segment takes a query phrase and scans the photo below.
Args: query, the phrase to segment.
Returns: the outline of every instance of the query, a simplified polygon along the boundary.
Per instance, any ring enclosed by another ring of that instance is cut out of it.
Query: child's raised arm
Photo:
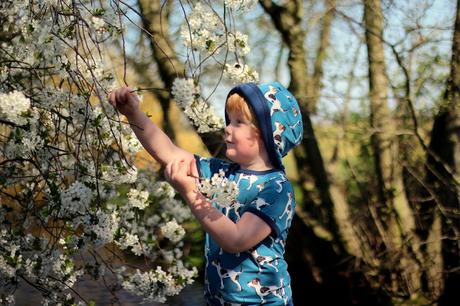
[[[168,136],[147,117],[145,113],[141,111],[139,105],[140,103],[138,98],[129,87],[123,87],[113,91],[109,95],[109,103],[115,107],[122,114],[126,116],[132,128],[142,145],[152,157],[164,166],[173,160],[190,160],[194,159],[193,154],[182,149],[175,145]],[[191,170],[193,175],[197,176],[196,168]]]

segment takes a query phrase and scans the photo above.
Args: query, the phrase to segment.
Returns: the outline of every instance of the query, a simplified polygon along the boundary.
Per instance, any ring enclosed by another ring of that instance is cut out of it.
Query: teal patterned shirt
[[[197,165],[202,178],[210,178],[221,169],[225,172],[228,179],[237,183],[239,190],[239,195],[232,206],[222,208],[214,206],[236,223],[245,212],[250,212],[258,216],[266,222],[272,230],[270,235],[250,250],[236,254],[226,253],[206,232],[205,255],[206,259],[205,276],[205,297],[209,305],[287,305],[292,295],[287,264],[284,259],[285,243],[295,208],[294,192],[291,183],[287,180],[284,171],[276,169],[265,171],[256,171],[240,169],[239,165],[214,158],[204,158],[196,156]]]

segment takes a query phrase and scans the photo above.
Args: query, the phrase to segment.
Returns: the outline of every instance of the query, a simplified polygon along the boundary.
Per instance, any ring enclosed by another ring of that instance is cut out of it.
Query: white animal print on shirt
[[[277,92],[276,88],[269,86],[269,91],[267,91],[264,95],[266,99],[272,103],[270,115],[271,116],[276,112],[285,112],[285,111],[282,107],[281,102],[277,99],[275,95]]]
[[[239,186],[241,180],[248,180],[249,185],[246,189],[246,190],[250,190],[251,189],[253,184],[257,181],[258,177],[258,176],[250,174],[241,173],[236,184]]]
[[[209,241],[206,242],[205,251],[205,279],[204,283],[205,289],[206,287],[209,293],[210,288],[210,284],[207,275],[208,267],[209,263],[209,259],[210,249],[208,245]]]
[[[256,187],[259,193],[265,188],[266,182],[262,182],[262,183],[256,185]]]
[[[261,266],[267,265],[275,269],[276,272],[278,272],[278,268],[274,265],[273,266],[272,262],[278,261],[272,258],[274,257],[268,256],[263,256],[259,254],[258,253],[256,249],[249,250],[257,265],[259,270],[259,273],[263,271],[262,270]]]
[[[280,243],[283,247],[283,248],[285,247],[285,243],[286,241],[279,238],[274,238],[274,237],[270,235],[271,236],[268,236],[271,241],[270,247],[273,247],[276,243]]]
[[[279,122],[275,122],[275,126],[276,128],[273,134],[275,145],[276,145],[283,150],[284,150],[284,144],[281,136],[285,130],[285,126]]]
[[[245,205],[243,205],[239,202],[235,200],[234,202],[233,200],[232,206],[231,206],[234,211],[236,216],[238,221],[241,217],[239,212],[240,208],[244,206]]]
[[[283,175],[278,176],[280,177],[279,179],[275,179],[275,183],[277,186],[277,187],[276,191],[280,194],[283,189],[283,182],[284,184],[287,180],[285,176]]]
[[[255,203],[257,209],[259,210],[264,206],[266,206],[271,205],[262,198],[258,198],[252,203]]]
[[[291,129],[295,129],[295,127],[301,123],[301,120],[298,120],[297,122],[292,125],[289,125],[290,130]]]
[[[224,288],[223,279],[226,278],[230,278],[231,281],[237,285],[238,291],[242,290],[240,283],[238,281],[239,275],[243,272],[241,271],[236,271],[228,269],[222,268],[218,259],[212,261],[212,265],[216,267],[220,280],[221,284],[220,288],[222,289]]]
[[[292,107],[292,112],[296,118],[298,116],[299,112],[297,109],[298,108]]]
[[[279,298],[284,301],[285,299],[281,296],[280,291],[280,290],[285,287],[269,286],[265,286],[261,284],[259,279],[257,278],[256,278],[246,284],[250,287],[252,287],[255,289],[256,293],[260,298],[261,300],[261,304],[262,304],[266,303],[264,297],[270,294],[271,294]]]
[[[286,214],[287,216],[285,226],[286,228],[287,226],[289,221],[292,220],[293,212],[292,208],[292,204],[293,196],[291,192],[289,192],[288,195],[288,202],[286,203],[285,210],[284,210],[282,215],[279,216],[279,219],[282,219]]]

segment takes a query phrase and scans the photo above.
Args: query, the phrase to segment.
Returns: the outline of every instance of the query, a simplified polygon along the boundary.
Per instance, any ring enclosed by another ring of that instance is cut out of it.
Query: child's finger
[[[177,166],[176,168],[177,161],[175,160],[173,160],[169,162],[166,168],[168,171],[169,177],[172,178],[173,178],[176,172]]]
[[[119,90],[116,90],[114,96],[115,94],[115,104],[118,106],[122,104],[122,100],[121,89],[117,89]]]
[[[108,100],[109,104],[112,104],[110,105],[114,106],[113,100],[112,95],[113,97],[113,91],[109,92],[108,96]]]
[[[138,95],[129,88],[128,87],[128,91],[127,96],[129,100],[130,98],[130,101],[134,103],[139,102],[139,98]]]
[[[171,176],[171,168],[172,162],[169,162],[166,166],[164,172],[164,174],[167,180],[170,180]]]
[[[116,107],[116,90],[115,90],[111,92],[110,95],[110,101],[113,106]]]
[[[176,177],[177,171],[177,161],[175,160],[171,162],[171,166],[170,170],[171,174],[171,179],[174,179]]]
[[[130,99],[131,93],[130,94],[131,89],[128,87],[123,87],[122,90],[122,96],[125,102],[126,101],[129,99]]]
[[[199,178],[199,175],[195,159],[191,159],[190,162],[189,167],[189,171],[190,171],[189,175],[195,178]]]

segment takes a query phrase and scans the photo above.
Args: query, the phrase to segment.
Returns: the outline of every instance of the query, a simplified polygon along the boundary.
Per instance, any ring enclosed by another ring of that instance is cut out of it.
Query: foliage
[[[0,55],[1,84],[0,89],[0,163],[1,167],[0,246],[1,303],[14,304],[13,294],[20,282],[25,281],[41,292],[43,305],[58,304],[89,303],[71,288],[84,274],[96,278],[116,276],[121,287],[149,301],[165,301],[166,297],[177,293],[187,284],[192,282],[197,269],[185,266],[181,249],[184,231],[180,224],[191,218],[190,212],[183,203],[175,199],[175,192],[169,185],[158,180],[154,173],[138,171],[133,164],[135,153],[142,148],[130,128],[106,102],[108,93],[115,85],[103,47],[120,38],[124,31],[117,3],[110,2],[97,5],[92,1],[3,1],[0,5],[1,40]],[[120,250],[145,258],[149,265],[132,266]]]

